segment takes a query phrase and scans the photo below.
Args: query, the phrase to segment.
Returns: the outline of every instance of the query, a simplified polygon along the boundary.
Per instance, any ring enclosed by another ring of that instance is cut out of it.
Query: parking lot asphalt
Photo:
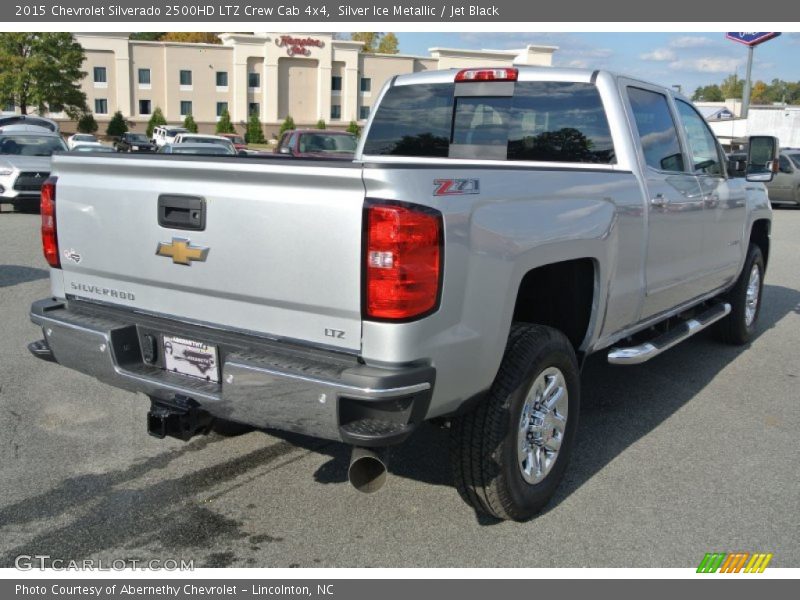
[[[648,363],[631,367],[611,367],[599,355],[590,359],[584,372],[578,444],[565,480],[545,513],[527,523],[498,522],[478,516],[461,501],[450,479],[446,430],[425,426],[391,455],[389,484],[379,493],[362,496],[345,482],[349,451],[344,445],[259,430],[228,438],[215,433],[184,442],[151,438],[144,432],[148,400],[28,355],[26,344],[42,335],[27,319],[30,302],[49,295],[48,274],[41,254],[37,215],[0,213],[0,567],[12,567],[16,556],[42,554],[65,559],[187,559],[199,567],[442,567],[453,566],[514,567],[695,567],[707,551],[773,552],[772,566],[800,567],[800,361],[797,354],[800,341],[800,209],[775,211],[772,254],[767,275],[758,337],[747,349],[722,346],[703,333]]]

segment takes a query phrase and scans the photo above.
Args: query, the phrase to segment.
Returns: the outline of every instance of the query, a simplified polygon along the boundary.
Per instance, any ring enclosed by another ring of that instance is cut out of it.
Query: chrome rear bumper
[[[48,299],[35,302],[31,308],[31,320],[42,328],[44,339],[30,344],[29,349],[36,356],[92,376],[107,384],[168,402],[178,397],[193,399],[214,416],[259,427],[270,427],[363,446],[386,445],[403,441],[424,418],[431,396],[435,373],[432,367],[425,365],[404,365],[376,368],[361,364],[355,356],[305,348],[271,340],[227,332],[83,302],[67,302]],[[220,381],[216,383],[165,371],[158,356],[146,363],[142,350],[148,336],[160,339],[163,334],[180,336],[216,345],[219,349]]]

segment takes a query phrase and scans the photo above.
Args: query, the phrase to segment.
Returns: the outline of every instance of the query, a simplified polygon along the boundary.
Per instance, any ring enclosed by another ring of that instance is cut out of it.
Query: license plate
[[[165,370],[213,382],[219,382],[218,354],[217,347],[203,342],[172,336],[163,336],[163,349],[165,361]]]

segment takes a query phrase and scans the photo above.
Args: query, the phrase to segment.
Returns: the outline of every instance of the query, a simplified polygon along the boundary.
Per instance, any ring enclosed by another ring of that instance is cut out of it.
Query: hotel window
[[[94,112],[97,114],[108,114],[108,106],[107,99],[103,98],[97,98],[94,102],[94,106],[95,108]]]
[[[331,117],[329,117],[333,120],[340,120],[341,118],[341,105],[336,104],[331,106]]]
[[[107,83],[107,71],[105,67],[93,67],[93,79],[95,83]]]
[[[180,86],[192,86],[192,70],[180,70]]]
[[[139,115],[151,115],[151,100],[139,100]]]
[[[192,114],[192,101],[180,101],[180,116],[186,116]]]
[[[360,91],[363,92],[370,92],[371,90],[371,78],[367,78],[363,77],[360,80]]]
[[[138,71],[138,81],[139,85],[145,85],[149,86],[151,83],[151,72],[149,68],[139,68]]]
[[[228,87],[228,72],[218,71],[216,74],[216,87]]]
[[[248,105],[248,115],[260,115],[260,107],[259,103],[255,102],[250,102]]]
[[[364,120],[368,119],[370,112],[370,107],[368,106],[361,106],[359,109],[359,118],[360,120]]]
[[[228,109],[228,103],[226,102],[217,102],[216,105],[216,116],[218,117],[222,117],[223,113],[227,111]]]
[[[332,91],[341,91],[342,89],[342,77],[340,76],[332,76],[331,81],[331,87]]]
[[[248,87],[252,89],[256,89],[260,88],[260,74],[255,72],[250,72],[252,73],[248,73]]]

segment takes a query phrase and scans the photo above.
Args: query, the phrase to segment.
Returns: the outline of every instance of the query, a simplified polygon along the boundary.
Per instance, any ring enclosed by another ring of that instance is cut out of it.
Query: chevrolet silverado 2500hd
[[[576,436],[582,359],[602,349],[614,365],[640,364],[711,324],[723,341],[742,345],[754,335],[769,252],[771,212],[763,182],[771,179],[776,151],[775,138],[751,138],[747,178],[729,178],[721,147],[691,102],[662,87],[606,72],[543,68],[493,68],[429,72],[395,77],[384,87],[352,163],[255,157],[129,156],[57,156],[42,198],[42,245],[51,269],[51,297],[32,304],[31,317],[45,337],[29,346],[33,354],[150,398],[149,432],[186,438],[210,427],[212,418],[302,433],[353,445],[350,479],[360,490],[373,491],[386,476],[379,449],[402,441],[426,419],[449,426],[455,482],[462,496],[477,510],[507,519],[527,519],[545,505],[563,475]]]

